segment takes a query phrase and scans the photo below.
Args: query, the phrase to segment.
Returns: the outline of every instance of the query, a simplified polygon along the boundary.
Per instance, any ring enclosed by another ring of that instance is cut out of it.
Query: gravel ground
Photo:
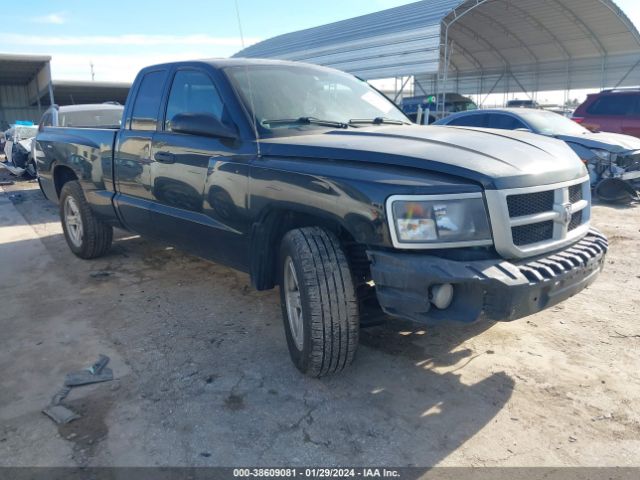
[[[284,465],[503,466],[640,466],[640,248],[640,207],[594,207],[594,223],[609,236],[611,247],[606,269],[593,287],[553,309],[512,323],[426,329],[418,325],[390,320],[384,325],[364,330],[355,364],[341,375],[319,381],[301,376],[289,361],[276,291],[254,292],[245,274],[186,255],[164,245],[120,232],[108,257],[84,262],[71,254],[62,237],[56,207],[43,199],[35,183],[20,181],[0,191],[0,466],[211,466]],[[41,413],[69,371],[90,366],[100,353],[109,354],[116,381],[74,389],[66,401],[82,418],[60,428]],[[0,180],[9,176],[0,170]]]

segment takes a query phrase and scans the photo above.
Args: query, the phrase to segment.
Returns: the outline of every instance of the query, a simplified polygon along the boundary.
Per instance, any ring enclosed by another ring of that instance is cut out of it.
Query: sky
[[[96,81],[116,81],[131,82],[140,68],[151,64],[174,60],[230,56],[242,48],[242,43],[235,0],[156,0],[152,2],[113,0],[0,0],[0,53],[44,54],[52,56],[52,77],[58,80],[91,80],[92,63]],[[237,0],[245,46],[287,32],[320,25],[410,3],[416,0]],[[640,0],[615,0],[636,25],[640,27]],[[31,12],[28,16],[21,12]]]
[[[230,56],[242,48],[235,0],[156,0],[152,2],[112,0],[89,1],[85,0],[0,0],[0,40],[0,53],[46,54],[52,56],[52,76],[60,80],[91,80],[91,63],[94,64],[95,81],[132,81],[140,68],[147,65],[173,60]],[[415,0],[237,0],[246,46],[273,36],[410,3]],[[28,17],[20,10],[32,12]]]

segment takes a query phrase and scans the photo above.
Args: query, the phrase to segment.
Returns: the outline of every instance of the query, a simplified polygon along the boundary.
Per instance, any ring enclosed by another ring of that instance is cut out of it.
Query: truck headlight
[[[387,202],[387,212],[390,223],[391,234],[394,245],[398,248],[449,248],[471,246],[489,245],[493,243],[485,204],[481,193],[467,193],[462,194],[423,196],[391,196]]]

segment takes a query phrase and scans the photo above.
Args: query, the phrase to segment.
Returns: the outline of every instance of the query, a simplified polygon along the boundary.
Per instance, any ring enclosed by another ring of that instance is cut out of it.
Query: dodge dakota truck
[[[248,273],[256,290],[279,288],[286,339],[293,363],[305,374],[318,377],[337,372],[353,362],[361,326],[375,311],[429,325],[482,320],[509,321],[533,314],[572,296],[593,282],[602,268],[608,240],[590,225],[591,211],[588,171],[565,143],[521,131],[414,126],[393,103],[367,83],[348,74],[318,66],[271,60],[228,59],[164,64],[142,69],[130,91],[120,129],[43,127],[37,136],[38,170],[43,191],[50,200],[58,203],[64,234],[72,252],[86,260],[108,252],[115,227],[153,237],[194,254]]]

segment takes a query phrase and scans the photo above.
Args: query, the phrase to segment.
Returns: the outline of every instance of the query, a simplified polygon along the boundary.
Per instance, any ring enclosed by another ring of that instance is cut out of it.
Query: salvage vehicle
[[[587,99],[575,110],[572,119],[592,131],[600,131],[625,134],[640,138],[640,87],[626,88],[608,89],[598,93],[588,95]]]
[[[24,175],[31,178],[35,178],[36,172],[35,161],[32,152],[32,145],[37,132],[37,127],[30,122],[21,122],[15,124],[5,132],[5,138],[4,151],[6,158],[6,162],[1,165],[15,176],[20,176]]]
[[[612,133],[592,132],[564,116],[548,111],[536,109],[516,108],[518,109],[491,109],[473,112],[462,112],[436,122],[437,125],[441,125],[529,131],[541,135],[557,138],[567,143],[587,166],[590,174],[590,183],[596,194],[603,201],[622,203],[627,203],[637,199],[637,191],[640,187],[640,139],[632,136]]]
[[[40,129],[53,126],[60,127],[91,128],[120,128],[124,107],[116,102],[107,102],[99,104],[85,104],[64,106],[52,105],[43,115],[39,124]]]
[[[164,64],[142,69],[130,90],[120,130],[46,127],[37,136],[38,149],[45,153],[38,165],[43,189],[50,200],[58,203],[65,237],[72,252],[86,260],[104,255],[110,249],[114,226],[156,238],[189,252],[248,273],[256,290],[279,287],[284,326],[291,359],[299,370],[315,378],[337,372],[352,362],[357,348],[361,321],[371,310],[426,324],[485,320],[508,321],[530,315],[572,296],[591,284],[603,267],[608,240],[591,226],[589,175],[585,166],[564,142],[523,132],[488,132],[413,125],[394,104],[363,81],[333,69],[291,62],[249,59],[228,59]]]

